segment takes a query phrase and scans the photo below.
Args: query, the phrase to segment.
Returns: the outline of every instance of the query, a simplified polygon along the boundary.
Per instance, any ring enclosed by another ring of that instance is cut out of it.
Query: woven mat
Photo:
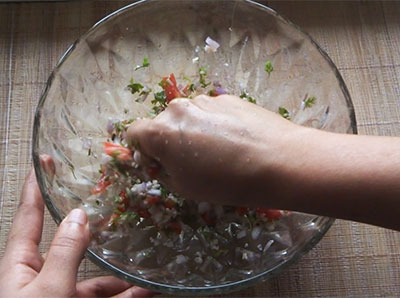
[[[7,235],[15,212],[24,178],[31,165],[31,136],[34,111],[40,95],[50,72],[67,46],[103,16],[128,3],[127,1],[73,1],[58,3],[46,3],[0,4],[0,227],[0,258],[3,254]],[[268,1],[268,5],[277,10],[310,33],[328,53],[340,70],[349,89],[354,103],[360,134],[400,136],[400,2],[336,2]],[[248,297],[263,296],[302,296],[306,297],[321,296],[398,296],[400,292],[400,233],[366,225],[338,220],[319,244],[296,264],[277,277],[228,296]],[[45,252],[54,234],[56,227],[50,216],[46,214],[41,250]],[[104,274],[94,265],[85,259],[79,270],[79,280]]]

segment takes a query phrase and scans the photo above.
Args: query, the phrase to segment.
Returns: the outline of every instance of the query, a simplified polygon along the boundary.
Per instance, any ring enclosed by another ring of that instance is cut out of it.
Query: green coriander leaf
[[[316,98],[314,97],[308,97],[304,102],[306,108],[308,108],[315,104],[316,102]]]
[[[151,93],[152,91],[152,89],[145,87],[144,88],[140,93],[139,95],[141,96],[142,95],[147,95]]]
[[[264,69],[268,74],[269,76],[271,73],[274,69],[272,64],[270,60],[268,60],[265,64]]]
[[[207,69],[206,71],[205,67],[200,67],[199,69],[199,73],[200,79],[199,79],[201,87],[205,88],[212,83],[210,82],[206,82],[207,74]]]
[[[279,114],[286,119],[290,120],[290,116],[289,112],[286,108],[282,107],[279,107]]]
[[[240,95],[240,98],[245,99],[251,103],[252,103],[256,104],[256,100],[245,91]]]
[[[148,57],[145,57],[143,60],[142,65],[135,66],[137,67],[134,69],[135,71],[140,69],[143,68],[148,67],[150,65]]]
[[[119,196],[115,196],[114,199],[114,203],[118,204],[122,202],[122,198]]]
[[[152,108],[156,115],[163,111],[167,105],[166,100],[166,92],[164,91],[159,91],[161,92],[154,93],[154,99],[150,102],[154,105],[153,106]]]
[[[130,84],[127,86],[131,93],[134,94],[140,91],[145,87],[139,83],[135,83],[133,79],[133,77],[130,81]]]

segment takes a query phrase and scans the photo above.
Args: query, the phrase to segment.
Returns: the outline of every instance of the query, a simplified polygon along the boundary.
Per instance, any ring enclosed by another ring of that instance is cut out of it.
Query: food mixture
[[[144,167],[141,162],[141,153],[128,145],[126,140],[127,128],[137,119],[110,119],[107,127],[108,139],[104,144],[104,153],[103,162],[99,171],[101,175],[86,203],[102,207],[111,205],[112,211],[96,224],[97,238],[105,242],[115,238],[119,241],[124,241],[122,235],[131,235],[139,240],[131,247],[125,248],[129,257],[127,261],[140,268],[161,268],[175,275],[177,283],[187,281],[188,276],[200,276],[211,283],[217,279],[232,279],[234,274],[239,271],[246,276],[246,270],[251,273],[255,263],[262,263],[262,256],[275,250],[281,250],[291,245],[290,233],[275,232],[283,216],[289,216],[289,212],[261,207],[254,208],[213,205],[206,202],[196,202],[186,199],[171,191],[158,180],[161,169],[157,164]],[[132,79],[127,86],[137,102],[144,102],[152,95],[152,116],[159,114],[176,98],[192,98],[200,94],[215,96],[227,93],[221,84],[208,78],[207,67],[200,66],[196,79],[178,78],[172,73],[162,78],[157,86],[146,86]],[[217,50],[219,45],[211,39],[207,39],[204,50],[212,53]],[[244,89],[241,98],[255,104],[257,100]],[[270,76],[273,70],[272,61],[266,61],[265,66],[266,76]],[[144,58],[143,63],[134,69],[138,71],[149,66],[150,62],[148,58]],[[278,112],[285,118],[290,119],[290,114],[284,107],[280,107]],[[303,100],[304,107],[309,107],[315,103],[315,97]],[[230,271],[234,267],[238,270]]]

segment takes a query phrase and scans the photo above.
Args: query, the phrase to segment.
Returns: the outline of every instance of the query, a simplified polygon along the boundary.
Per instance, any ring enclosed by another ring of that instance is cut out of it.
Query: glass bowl
[[[196,77],[200,66],[207,67],[209,78],[220,83],[231,94],[251,94],[261,106],[275,112],[287,113],[294,123],[340,133],[356,133],[355,115],[348,91],[337,69],[324,51],[304,32],[269,8],[251,1],[171,1],[153,0],[134,3],[114,12],[97,23],[65,52],[49,79],[37,108],[33,134],[33,160],[40,188],[49,211],[58,224],[71,209],[84,206],[91,189],[100,175],[98,171],[101,160],[102,144],[107,137],[107,123],[109,118],[147,117],[150,110],[149,100],[137,102],[127,88],[131,78],[155,87],[163,76],[174,73],[179,80]],[[323,236],[332,224],[333,219],[298,213],[292,213],[281,221],[276,231],[267,231],[261,251],[251,252],[258,255],[257,262],[242,265],[242,260],[234,261],[231,269],[226,264],[221,271],[217,266],[209,266],[198,272],[187,267],[155,265],[143,265],[138,261],[138,251],[143,254],[143,249],[151,249],[151,243],[144,247],[147,239],[135,240],[135,233],[107,241],[94,237],[86,255],[95,263],[131,283],[154,290],[177,295],[214,294],[237,290],[251,285],[260,280],[274,276],[311,249]],[[42,154],[50,155],[55,163],[55,175],[46,173],[39,162]],[[221,45],[216,52],[207,53],[204,49],[206,37],[210,37]],[[149,57],[150,67],[134,72],[136,65],[141,65],[144,57]],[[266,61],[270,61],[274,70],[268,74],[264,69]],[[91,227],[96,219],[96,212],[89,212]],[[305,102],[314,97],[316,102],[309,107]],[[129,254],[121,242],[130,247]],[[143,244],[138,248],[134,242]]]

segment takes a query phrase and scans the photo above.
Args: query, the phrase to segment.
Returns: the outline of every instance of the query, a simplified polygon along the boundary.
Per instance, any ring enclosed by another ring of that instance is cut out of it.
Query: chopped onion
[[[161,196],[161,190],[157,189],[151,189],[147,192],[149,195],[156,196]]]
[[[85,150],[91,149],[92,144],[92,140],[89,138],[83,138],[82,149]]]
[[[101,164],[105,164],[110,162],[112,161],[112,157],[103,153],[102,152],[102,157]]]
[[[258,238],[261,232],[261,227],[259,226],[255,226],[252,230],[251,235],[253,240],[259,239]]]
[[[227,94],[227,91],[224,89],[220,87],[216,87],[216,91],[217,95]]]
[[[135,150],[133,156],[134,161],[139,164],[140,164],[141,160],[141,153],[137,150]]]
[[[188,258],[183,255],[177,255],[176,258],[176,263],[178,264],[182,264],[186,262],[187,262]]]
[[[206,45],[204,48],[204,50],[208,53],[213,52],[215,53],[220,46],[220,44],[214,40],[209,37],[207,37],[205,41]]]
[[[242,230],[238,233],[237,234],[237,239],[240,239],[245,237],[247,233],[247,231],[246,230]]]

